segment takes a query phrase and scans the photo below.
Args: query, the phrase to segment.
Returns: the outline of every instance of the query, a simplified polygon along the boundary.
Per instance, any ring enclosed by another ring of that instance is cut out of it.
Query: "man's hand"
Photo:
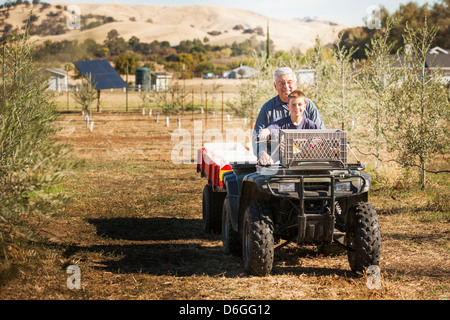
[[[270,130],[266,128],[265,128],[261,130],[259,134],[259,139],[262,140],[267,140],[269,138],[270,134]]]
[[[258,160],[258,164],[261,165],[269,165],[273,164],[273,161],[270,155],[266,152],[262,152]]]

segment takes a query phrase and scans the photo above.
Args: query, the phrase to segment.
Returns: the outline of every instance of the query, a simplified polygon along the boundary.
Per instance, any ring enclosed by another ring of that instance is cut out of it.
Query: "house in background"
[[[304,86],[313,86],[314,84],[316,73],[316,69],[299,69],[294,71],[296,75],[298,82],[299,85]]]
[[[450,84],[450,49],[443,49],[439,47],[434,47],[428,52],[427,57],[427,67],[431,70],[439,68],[442,70],[447,84]]]
[[[164,91],[169,90],[170,85],[170,81],[172,77],[172,75],[165,73],[152,73],[151,76],[151,89],[155,91]]]
[[[443,49],[439,47],[433,47],[426,55],[426,61],[425,68],[429,71],[439,70],[438,69],[442,70],[445,84],[450,85],[450,49]],[[397,60],[394,54],[390,56],[395,59],[392,68],[399,68],[404,60],[404,56],[400,55]]]
[[[242,65],[241,66],[230,71],[226,72],[223,74],[223,78],[236,79],[247,79],[252,77],[256,75],[257,73],[256,69],[253,68],[248,66]]]
[[[60,91],[65,90],[68,88],[68,82],[67,73],[64,72],[62,68],[47,68],[46,71],[50,73],[49,82],[49,89],[52,90],[60,92]]]

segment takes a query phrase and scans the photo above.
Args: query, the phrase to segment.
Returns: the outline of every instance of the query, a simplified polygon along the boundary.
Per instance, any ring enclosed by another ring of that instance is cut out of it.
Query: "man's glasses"
[[[287,81],[277,81],[276,84],[277,86],[282,87],[286,85],[288,85],[290,87],[294,85],[295,83],[295,81],[291,80]]]

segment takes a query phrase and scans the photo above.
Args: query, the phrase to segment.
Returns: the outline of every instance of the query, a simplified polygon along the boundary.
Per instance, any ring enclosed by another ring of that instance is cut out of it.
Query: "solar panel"
[[[90,74],[91,79],[91,83],[95,84],[95,87],[97,90],[128,87],[126,83],[120,76],[112,67],[107,60],[85,60],[81,61],[75,61],[74,64],[79,71],[88,79]]]

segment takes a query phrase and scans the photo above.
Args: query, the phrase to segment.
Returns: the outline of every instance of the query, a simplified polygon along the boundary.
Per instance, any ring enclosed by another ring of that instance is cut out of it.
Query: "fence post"
[[[224,93],[222,90],[222,107],[221,122],[221,129],[223,135],[223,124],[224,120],[223,122],[224,112]]]
[[[2,70],[3,86],[3,95],[7,94],[6,93],[6,85],[5,68],[5,58],[6,44],[4,44],[3,47],[3,63]]]
[[[126,67],[126,111],[128,111],[128,64]]]

